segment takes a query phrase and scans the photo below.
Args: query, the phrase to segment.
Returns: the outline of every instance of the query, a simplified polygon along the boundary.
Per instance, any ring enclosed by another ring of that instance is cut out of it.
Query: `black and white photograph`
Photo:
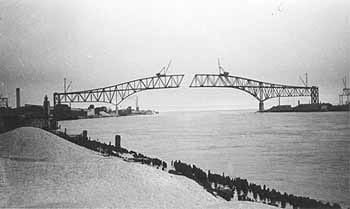
[[[350,0],[182,0],[0,0],[0,208],[97,208],[144,209],[350,209]]]

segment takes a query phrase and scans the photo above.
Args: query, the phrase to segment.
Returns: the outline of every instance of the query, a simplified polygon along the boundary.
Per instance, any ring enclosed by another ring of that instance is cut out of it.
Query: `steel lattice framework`
[[[339,104],[341,105],[345,104],[349,104],[350,102],[349,97],[350,99],[350,88],[343,88],[343,90],[342,94],[339,95]],[[345,101],[344,103],[344,99],[345,97]]]
[[[88,90],[71,92],[61,93],[54,93],[54,105],[64,103],[74,103],[95,102],[108,103],[113,104],[117,106],[122,102],[128,97],[138,92],[148,90],[155,89],[178,88],[183,80],[184,75],[182,74],[166,75],[158,74],[155,76],[138,79],[107,87]]]
[[[314,86],[310,87],[285,85],[269,83],[251,79],[236,76],[232,76],[225,73],[223,74],[196,74],[191,82],[190,87],[214,87],[231,88],[235,88],[246,92],[255,97],[259,102],[259,112],[264,110],[263,102],[269,99],[277,97],[292,97],[307,96],[311,96],[311,103],[319,103],[319,92],[318,87]]]

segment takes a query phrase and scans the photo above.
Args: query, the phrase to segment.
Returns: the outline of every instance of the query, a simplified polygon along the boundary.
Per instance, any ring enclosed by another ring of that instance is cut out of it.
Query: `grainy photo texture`
[[[350,0],[219,0],[150,0],[146,1],[136,0],[0,0],[0,208],[54,208],[193,209],[273,209],[277,208],[298,209],[350,209]]]

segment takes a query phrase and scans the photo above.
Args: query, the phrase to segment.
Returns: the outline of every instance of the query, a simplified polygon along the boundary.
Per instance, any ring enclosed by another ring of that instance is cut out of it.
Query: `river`
[[[88,135],[101,141],[114,143],[114,134],[122,135],[122,146],[153,157],[157,157],[166,161],[179,160],[194,164],[204,169],[219,173],[224,173],[233,177],[237,176],[246,178],[250,181],[284,192],[305,196],[325,201],[336,202],[347,208],[350,204],[350,112],[292,113],[260,113],[245,111],[195,111],[191,112],[167,112],[156,115],[146,115],[66,121],[60,122],[61,128],[67,128],[67,133],[76,134],[88,129]]]

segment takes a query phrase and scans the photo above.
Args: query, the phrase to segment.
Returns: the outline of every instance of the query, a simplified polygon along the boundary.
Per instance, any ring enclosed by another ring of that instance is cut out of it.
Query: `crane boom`
[[[172,60],[170,60],[167,66],[163,66],[160,71],[160,72],[155,75],[159,77],[161,76],[165,76],[171,64]]]
[[[305,81],[300,75],[299,77],[300,81],[304,84],[305,87],[308,87],[308,73],[305,73]]]
[[[166,74],[171,64],[172,60],[170,60],[164,72],[164,74]]]
[[[303,86],[307,86],[307,85],[303,79],[302,80],[301,76],[299,76],[300,81],[305,85]]]

